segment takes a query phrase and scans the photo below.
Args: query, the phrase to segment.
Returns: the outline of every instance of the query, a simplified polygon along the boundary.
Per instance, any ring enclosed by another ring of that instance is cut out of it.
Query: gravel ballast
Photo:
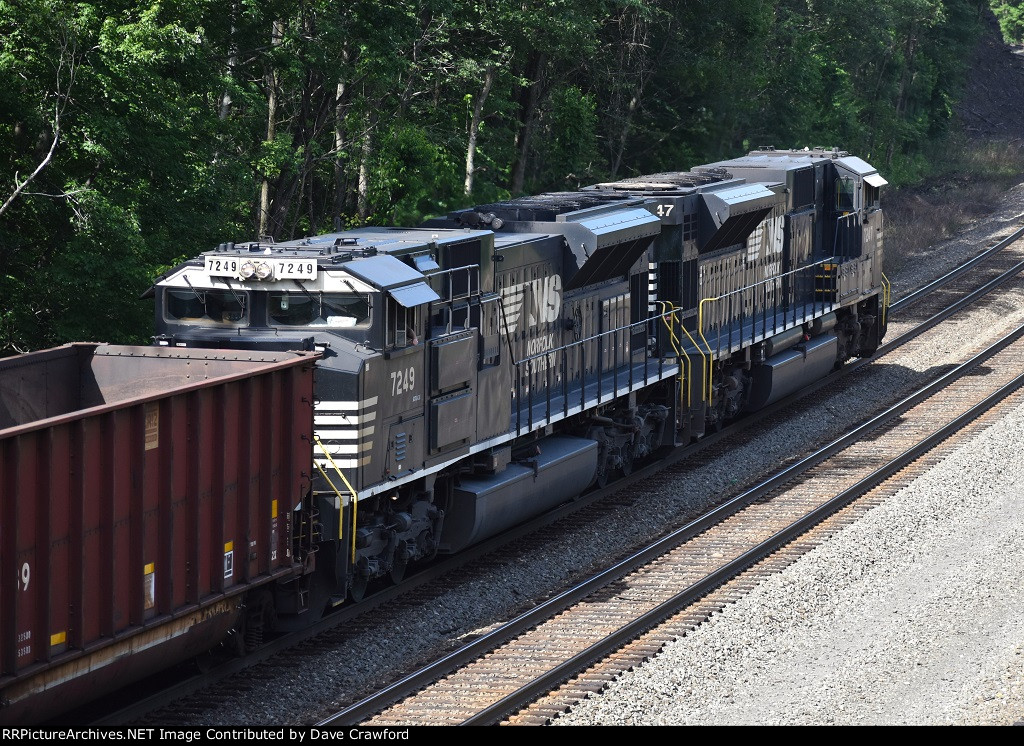
[[[1024,404],[884,503],[692,632],[665,647],[660,654],[555,721],[556,725],[891,724],[1010,724],[1024,717],[1024,576],[1024,519],[1021,514],[1024,477],[1016,464],[1024,446]]]

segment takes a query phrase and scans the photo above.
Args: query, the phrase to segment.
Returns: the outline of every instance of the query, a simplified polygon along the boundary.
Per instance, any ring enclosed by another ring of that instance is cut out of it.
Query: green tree
[[[1019,44],[1024,43],[1024,3],[1019,0],[1005,0],[1001,1],[992,1],[991,7],[999,23],[1004,39],[1011,44]]]
[[[925,152],[946,135],[984,5],[981,0],[888,0],[856,5],[838,0],[290,0],[184,0],[172,4],[151,0],[0,0],[0,181],[0,355],[80,339],[146,342],[151,331],[151,302],[138,299],[163,268],[225,240],[244,241],[265,232],[280,240],[360,224],[407,224],[469,204],[636,174],[685,169],[759,146],[843,146],[905,180],[922,171]],[[1004,29],[1019,16],[1019,3],[999,3]]]

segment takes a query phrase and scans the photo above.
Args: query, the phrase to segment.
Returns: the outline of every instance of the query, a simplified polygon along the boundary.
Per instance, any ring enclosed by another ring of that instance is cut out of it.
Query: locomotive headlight
[[[256,272],[256,265],[250,261],[244,261],[239,268],[239,276],[243,279],[250,279]]]
[[[258,280],[265,280],[271,277],[273,273],[273,268],[271,264],[262,261],[257,267],[256,265],[255,274]]]

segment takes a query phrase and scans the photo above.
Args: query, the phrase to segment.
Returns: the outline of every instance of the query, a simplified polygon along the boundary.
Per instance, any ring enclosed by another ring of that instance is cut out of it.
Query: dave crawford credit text
[[[192,742],[207,741],[288,741],[302,743],[308,741],[322,742],[348,740],[357,741],[381,741],[410,740],[410,729],[380,728],[367,729],[356,727],[346,729],[302,728],[287,727],[281,728],[240,728],[223,727],[191,729],[141,728],[107,729],[100,728],[72,729],[0,728],[0,740],[34,740],[59,741],[88,740],[92,741],[115,740],[160,740]]]

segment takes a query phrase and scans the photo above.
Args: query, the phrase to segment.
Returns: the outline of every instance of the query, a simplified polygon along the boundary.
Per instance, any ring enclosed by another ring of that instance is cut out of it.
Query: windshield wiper
[[[238,294],[231,286],[229,281],[225,278],[214,278],[217,279],[221,279],[225,284],[227,288],[239,306],[244,315],[246,307],[245,297]]]
[[[206,297],[205,293],[201,293],[194,287],[186,274],[182,277],[194,295],[203,305],[205,310],[206,301]]]
[[[308,290],[298,279],[292,278],[293,283],[309,298],[311,302],[316,302],[316,300],[312,294]]]

